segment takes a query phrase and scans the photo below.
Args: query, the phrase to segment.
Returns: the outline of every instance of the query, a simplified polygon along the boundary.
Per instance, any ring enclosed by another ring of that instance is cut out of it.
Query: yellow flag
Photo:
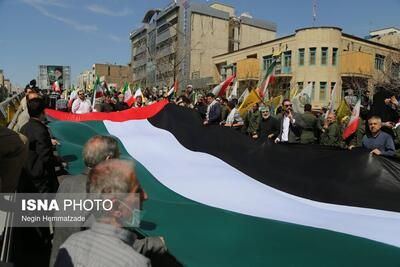
[[[255,104],[261,102],[260,96],[258,94],[256,90],[251,90],[247,97],[244,100],[240,106],[238,110],[238,111],[242,117],[244,117],[247,111],[252,108]]]
[[[351,116],[352,113],[350,108],[345,99],[342,99],[338,108],[336,112],[337,116],[337,120],[340,124],[342,120],[342,119],[347,116]]]
[[[277,96],[269,100],[266,104],[270,107],[272,111],[271,112],[273,111],[275,113],[277,109],[280,105],[283,98],[283,97],[284,96],[281,95]]]
[[[290,93],[290,100],[291,100],[296,96],[298,92],[298,88],[294,89],[296,90],[291,90]]]

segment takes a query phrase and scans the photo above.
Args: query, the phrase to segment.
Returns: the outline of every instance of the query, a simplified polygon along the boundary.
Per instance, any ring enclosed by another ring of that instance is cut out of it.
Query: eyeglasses
[[[262,114],[268,114],[270,112],[266,111],[263,111]]]
[[[285,107],[292,107],[292,104],[287,104],[285,105],[283,106]]]

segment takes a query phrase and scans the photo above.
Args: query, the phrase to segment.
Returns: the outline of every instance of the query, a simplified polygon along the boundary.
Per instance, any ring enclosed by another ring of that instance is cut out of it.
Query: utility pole
[[[317,7],[317,3],[316,0],[313,0],[313,26],[314,28],[316,23],[316,19],[317,13],[316,15],[317,9],[316,11]]]

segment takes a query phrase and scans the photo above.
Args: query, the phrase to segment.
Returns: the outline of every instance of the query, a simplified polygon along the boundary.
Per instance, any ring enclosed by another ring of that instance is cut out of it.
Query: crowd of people
[[[188,85],[179,96],[171,97],[167,88],[162,89],[156,88],[151,89],[145,88],[142,94],[136,95],[134,102],[128,102],[123,92],[111,92],[104,90],[103,96],[95,99],[96,102],[94,106],[90,100],[95,98],[82,90],[77,90],[60,96],[52,105],[49,99],[49,91],[42,94],[47,107],[53,108],[62,111],[82,114],[94,111],[105,112],[111,112],[142,107],[167,98],[172,103],[197,110],[206,125],[221,125],[237,130],[253,139],[270,140],[276,143],[288,143],[317,144],[351,150],[356,147],[364,147],[370,149],[373,153],[400,157],[400,128],[399,124],[400,108],[397,95],[389,92],[379,96],[374,100],[368,90],[363,95],[358,126],[355,132],[349,136],[343,137],[343,133],[349,123],[350,116],[341,117],[337,118],[337,112],[327,112],[327,108],[322,108],[320,112],[315,112],[310,104],[305,104],[303,114],[294,112],[290,99],[284,99],[279,107],[268,106],[261,101],[253,105],[247,112],[239,111],[240,104],[236,98],[227,99],[223,97],[217,97],[210,93],[203,95],[195,92],[192,86]],[[344,100],[352,110],[358,99],[350,89]],[[18,132],[27,121],[29,117],[25,108],[14,129]],[[34,85],[27,86],[27,94],[26,99],[31,99],[40,96]],[[23,102],[22,107],[27,104]]]
[[[48,129],[44,111],[49,107],[48,94],[37,89],[33,80],[26,90],[26,96],[22,99],[21,106],[17,121],[14,127],[14,132],[2,126],[1,131],[1,136],[16,141],[7,145],[15,158],[10,164],[20,168],[17,172],[14,167],[12,172],[6,177],[3,171],[0,176],[3,185],[7,185],[4,181],[15,180],[19,182],[13,188],[1,186],[2,192],[35,193],[45,194],[50,193],[64,194],[83,193],[99,194],[106,193],[106,197],[114,202],[118,201],[111,211],[101,213],[101,217],[93,214],[84,214],[91,222],[89,226],[83,223],[74,227],[63,227],[56,222],[53,226],[53,230],[49,227],[14,228],[10,248],[11,253],[9,260],[18,266],[157,266],[157,262],[171,262],[172,266],[179,265],[167,252],[166,243],[162,237],[144,237],[135,231],[136,224],[140,218],[133,204],[142,203],[147,199],[147,194],[142,188],[136,176],[134,162],[119,159],[120,151],[117,140],[109,136],[95,136],[88,140],[82,152],[84,162],[87,168],[79,175],[72,176],[62,171],[67,165],[57,154],[55,147],[59,144]],[[76,102],[70,107],[76,111],[90,106],[81,106],[85,99],[78,94],[78,98],[83,102]],[[138,195],[139,199],[129,197],[133,194]],[[127,197],[121,198],[121,194]]]
[[[313,111],[311,104],[304,104],[304,113],[295,113],[290,99],[284,99],[276,109],[264,104],[260,101],[244,112],[239,110],[240,104],[237,99],[228,100],[209,93],[203,96],[194,93],[193,88],[189,84],[182,94],[172,101],[166,93],[161,91],[153,95],[147,90],[143,96],[137,96],[133,105],[129,106],[125,101],[123,93],[104,94],[96,108],[101,112],[110,112],[142,107],[157,101],[168,98],[173,104],[196,110],[203,121],[205,127],[216,125],[230,128],[247,136],[251,139],[272,142],[278,145],[284,143],[317,144],[351,150],[357,147],[363,147],[370,150],[371,154],[399,157],[400,133],[399,119],[400,115],[400,105],[395,95],[378,96],[374,101],[366,99],[361,109],[357,127],[350,136],[343,138],[343,133],[349,122],[349,117],[337,119],[337,113],[324,110],[317,113]],[[117,140],[108,136],[94,136],[86,144],[83,150],[83,159],[87,168],[79,175],[66,177],[60,182],[58,172],[66,166],[55,150],[58,142],[51,134],[47,127],[44,111],[46,107],[77,114],[82,114],[94,111],[93,106],[84,91],[77,90],[76,97],[62,96],[51,104],[51,95],[47,92],[40,92],[33,80],[26,89],[26,95],[21,102],[21,109],[13,129],[21,135],[21,146],[26,148],[18,150],[24,160],[19,162],[21,169],[17,191],[24,193],[94,193],[109,192],[110,198],[119,193],[139,193],[141,203],[147,199],[147,195],[141,187],[135,173],[133,162],[119,160],[119,149]],[[129,200],[121,200],[122,204],[118,206],[119,211],[107,213],[96,219],[88,229],[82,225],[72,228],[55,227],[52,236],[47,228],[27,234],[40,236],[32,239],[42,245],[33,244],[17,239],[22,235],[15,234],[17,251],[14,253],[16,262],[26,263],[21,255],[27,251],[35,251],[31,245],[42,250],[47,249],[48,253],[43,253],[46,262],[56,266],[147,266],[151,264],[149,258],[166,253],[166,241],[161,237],[138,238],[134,231],[129,230],[129,223],[135,220],[137,215],[130,207]],[[376,115],[379,110],[373,105],[380,105],[381,116]],[[348,105],[354,108],[354,101]]]
[[[222,97],[215,97],[211,92],[204,97],[194,104],[189,97],[192,93],[191,88],[187,88],[183,95],[179,97],[176,102],[181,105],[198,110],[204,121],[204,125],[222,125],[238,131],[251,138],[265,141],[270,140],[275,143],[285,143],[316,144],[351,150],[357,147],[363,147],[370,150],[372,154],[391,156],[400,158],[400,105],[396,94],[389,92],[379,92],[374,102],[368,90],[363,96],[357,127],[350,136],[344,136],[345,129],[349,126],[351,116],[337,117],[338,110],[329,113],[326,106],[318,112],[313,111],[311,104],[304,104],[304,113],[295,113],[290,99],[284,99],[279,106],[274,109],[261,101],[253,105],[248,111],[239,113],[240,104],[237,99],[228,100]],[[351,111],[355,106],[358,98],[351,93],[344,98]]]

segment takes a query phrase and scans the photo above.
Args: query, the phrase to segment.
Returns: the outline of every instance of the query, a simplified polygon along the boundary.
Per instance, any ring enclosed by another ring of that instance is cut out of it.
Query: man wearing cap
[[[252,137],[256,135],[257,135],[257,130],[258,130],[261,117],[259,109],[259,104],[255,103],[245,116],[243,121],[244,121],[242,129],[241,128],[242,133],[248,135]]]
[[[186,89],[184,93],[184,94],[191,102],[191,104],[195,105],[195,92],[194,94],[192,85],[188,84],[190,85],[187,85]]]
[[[340,132],[340,128],[337,123],[336,119],[336,115],[333,113],[329,113],[327,118],[322,129],[321,139],[320,141],[321,145],[328,146],[334,146],[338,147],[342,144],[340,144],[341,140]]]

